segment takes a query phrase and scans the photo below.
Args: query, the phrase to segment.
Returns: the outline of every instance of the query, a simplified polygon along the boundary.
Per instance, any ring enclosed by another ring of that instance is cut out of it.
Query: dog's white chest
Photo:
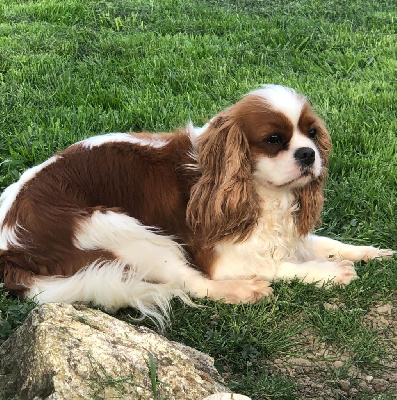
[[[292,204],[292,200],[288,195],[281,198],[268,198],[263,201],[262,215],[258,220],[257,225],[250,237],[242,243],[224,242],[217,245],[215,249],[218,257],[214,270],[213,279],[231,279],[258,276],[270,281],[275,275],[277,266],[284,261],[297,261],[304,258],[305,249],[303,240],[298,237],[294,217],[296,206]]]

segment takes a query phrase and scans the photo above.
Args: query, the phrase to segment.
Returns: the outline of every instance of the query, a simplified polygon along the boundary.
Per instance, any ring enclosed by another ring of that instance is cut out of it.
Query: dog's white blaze
[[[150,138],[138,138],[126,133],[111,133],[107,134],[94,136],[76,143],[76,144],[80,144],[84,147],[92,149],[94,147],[100,146],[107,143],[118,142],[126,142],[136,144],[142,146],[149,146],[155,148],[159,148],[163,147],[168,143],[166,140],[162,140],[159,136],[154,135]]]
[[[19,180],[6,188],[0,198],[0,249],[6,250],[8,247],[8,243],[12,243],[13,245],[17,245],[17,234],[18,226],[12,227],[3,226],[3,222],[7,214],[21,189],[21,188],[39,172],[49,165],[55,162],[58,158],[58,156],[54,156],[40,164],[25,171],[21,176]]]
[[[287,116],[295,127],[297,127],[302,111],[303,107],[305,103],[305,98],[297,94],[293,89],[289,88],[279,85],[263,85],[261,89],[258,89],[251,92],[248,94],[256,95],[264,98],[272,107],[276,111],[282,112],[286,116]]]

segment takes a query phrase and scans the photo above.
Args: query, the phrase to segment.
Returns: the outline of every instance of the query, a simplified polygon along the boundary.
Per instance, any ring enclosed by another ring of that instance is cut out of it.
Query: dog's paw
[[[354,261],[359,261],[361,260],[366,261],[374,259],[383,260],[381,259],[391,258],[395,252],[390,249],[379,249],[375,247],[371,246],[356,246],[354,251],[352,255],[354,257],[346,257],[353,260]]]
[[[259,279],[260,278],[255,278],[250,280],[236,280],[220,281],[224,286],[223,288],[224,292],[222,297],[227,303],[237,304],[241,302],[246,303],[254,303],[258,302],[261,298],[266,297],[272,296],[274,290],[270,287],[270,283]]]
[[[342,260],[338,262],[335,262],[333,266],[333,270],[330,275],[332,282],[336,284],[348,285],[351,281],[358,278],[357,274],[354,267],[354,262],[347,260]],[[332,275],[333,274],[336,276],[332,277]]]
[[[353,280],[358,278],[354,266],[354,262],[347,260],[340,260],[338,261],[314,261],[310,263],[316,266],[310,270],[311,273],[303,280],[306,282],[316,282],[317,286],[322,286],[325,284],[327,285],[331,283],[338,284],[347,285]]]
[[[378,260],[387,259],[393,257],[396,253],[396,252],[390,249],[376,249],[375,247],[375,251],[370,255],[366,258],[366,262],[369,259],[380,259]]]

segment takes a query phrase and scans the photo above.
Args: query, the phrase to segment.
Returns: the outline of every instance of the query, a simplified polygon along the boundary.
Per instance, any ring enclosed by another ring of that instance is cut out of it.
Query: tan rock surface
[[[51,400],[94,399],[107,399],[111,398],[144,400],[158,398],[165,399],[198,400],[219,392],[228,392],[214,366],[212,358],[193,349],[170,341],[147,328],[132,326],[97,310],[88,309],[78,310],[71,305],[47,304],[34,309],[26,321],[0,348],[0,399],[47,399]]]

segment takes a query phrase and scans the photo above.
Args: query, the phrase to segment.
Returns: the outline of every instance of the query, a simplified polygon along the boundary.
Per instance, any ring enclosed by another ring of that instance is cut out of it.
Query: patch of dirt
[[[301,399],[327,400],[332,399],[372,399],[381,394],[396,395],[387,399],[397,398],[397,308],[390,304],[379,304],[371,309],[363,317],[363,326],[376,331],[378,336],[378,346],[382,346],[382,351],[378,354],[385,354],[377,362],[368,364],[354,362],[354,355],[350,349],[342,350],[333,345],[322,342],[320,337],[314,333],[313,329],[306,329],[300,337],[301,344],[292,349],[291,354],[295,354],[274,359],[268,362],[266,367],[271,371],[287,377],[297,384],[297,392]],[[331,309],[335,305],[325,305]]]

